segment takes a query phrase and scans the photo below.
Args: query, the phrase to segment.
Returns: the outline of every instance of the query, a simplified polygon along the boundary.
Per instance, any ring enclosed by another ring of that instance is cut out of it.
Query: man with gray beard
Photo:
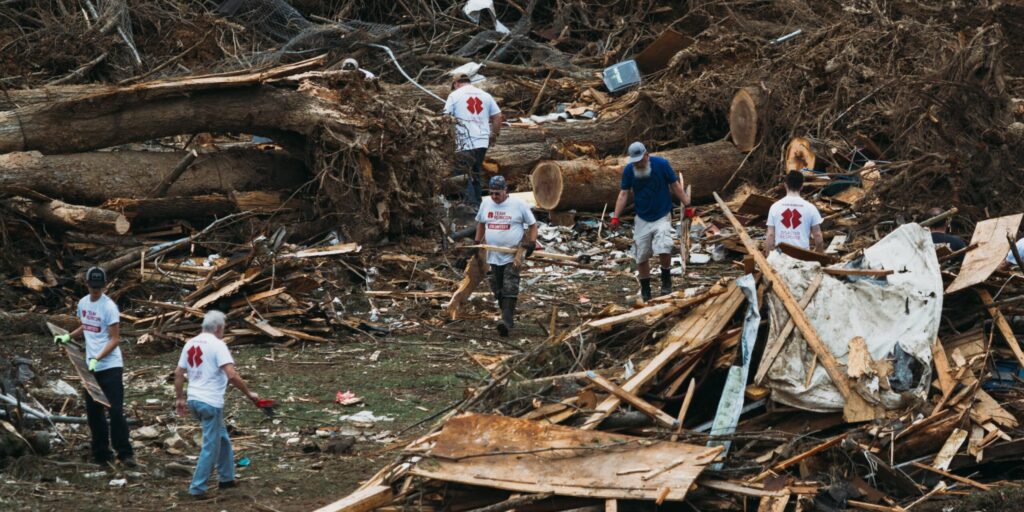
[[[623,172],[620,190],[610,224],[613,229],[619,226],[619,217],[626,206],[632,193],[636,212],[634,231],[635,258],[641,289],[641,297],[645,302],[650,300],[652,295],[650,281],[650,257],[657,256],[661,266],[661,295],[672,293],[671,272],[671,255],[673,247],[671,220],[672,200],[673,195],[685,206],[689,204],[690,198],[685,192],[682,181],[665,158],[650,156],[642,142],[633,142],[628,149],[628,163]]]

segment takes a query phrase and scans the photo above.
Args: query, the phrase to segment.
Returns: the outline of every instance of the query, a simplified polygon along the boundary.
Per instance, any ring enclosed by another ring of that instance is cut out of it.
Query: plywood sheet
[[[977,224],[971,239],[970,245],[977,244],[977,248],[967,253],[958,275],[944,292],[948,294],[964,289],[983,282],[987,280],[1005,258],[1010,249],[1008,237],[1015,237],[1024,214],[1016,214],[983,221]]]
[[[93,373],[89,371],[84,355],[81,349],[71,343],[63,344],[65,351],[77,373],[83,386],[92,398],[95,401],[109,408],[110,402],[97,382]],[[67,334],[68,331],[47,321],[47,326],[53,335],[60,335]]]
[[[429,454],[430,458],[420,462],[412,471],[414,475],[445,481],[530,493],[544,493],[589,498],[654,500],[668,487],[667,500],[680,501],[705,466],[715,458],[722,449],[584,430],[500,416],[469,414],[451,419],[445,426]],[[619,474],[625,459],[633,466],[650,468],[649,472]]]

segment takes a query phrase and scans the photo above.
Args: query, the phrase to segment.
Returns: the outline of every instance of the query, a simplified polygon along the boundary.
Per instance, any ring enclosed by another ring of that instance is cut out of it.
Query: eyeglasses
[[[491,196],[499,196],[506,191],[500,190],[497,191],[490,191],[489,194]]]

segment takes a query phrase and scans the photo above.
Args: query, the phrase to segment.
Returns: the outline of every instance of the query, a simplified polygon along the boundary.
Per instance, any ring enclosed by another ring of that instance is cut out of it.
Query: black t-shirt
[[[936,232],[931,232],[932,241],[936,246],[941,245],[947,245],[951,251],[957,251],[966,247],[966,243],[961,239],[948,233]]]

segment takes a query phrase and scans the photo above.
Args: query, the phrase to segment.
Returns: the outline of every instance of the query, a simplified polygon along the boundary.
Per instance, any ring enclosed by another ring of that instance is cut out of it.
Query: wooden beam
[[[586,376],[588,380],[615,396],[616,396],[628,403],[644,414],[649,416],[654,419],[659,423],[669,428],[676,428],[676,420],[666,413],[647,402],[634,394],[629,392],[607,379],[591,371]]]
[[[682,342],[676,342],[669,345],[641,370],[627,381],[621,388],[626,391],[632,393],[638,392],[644,385],[656,376],[658,372],[674,358],[686,345]],[[618,406],[621,401],[620,397],[612,396],[601,402],[596,408],[594,413],[587,420],[581,428],[585,430],[591,430],[597,427]]]
[[[878,269],[858,269],[836,268],[822,268],[823,272],[830,275],[839,276],[853,276],[878,277],[884,277],[893,274],[894,270]]]
[[[839,444],[846,438],[848,434],[844,433],[816,446],[813,448],[782,461],[774,465],[768,470],[761,473],[749,481],[753,482],[758,482],[790,466]]]
[[[987,491],[992,489],[992,486],[981,483],[971,479],[950,473],[944,470],[915,461],[913,461],[912,465],[918,468],[936,473],[944,477],[976,488],[983,491]]]
[[[376,485],[365,489],[361,489],[340,500],[324,506],[314,512],[369,512],[379,507],[389,504],[393,497],[391,486],[380,485]]]
[[[849,422],[870,420],[875,418],[875,408],[869,404],[858,394],[852,390],[848,379],[835,357],[820,338],[789,289],[788,285],[768,263],[764,256],[722,199],[714,192],[715,198],[723,212],[733,226],[744,245],[760,267],[765,279],[772,283],[772,290],[782,301],[795,325],[819,360],[838,390],[845,400],[844,419]]]
[[[997,328],[1022,366],[1024,366],[1024,354],[1014,334],[1010,325],[997,307],[993,305],[993,298],[989,291],[978,287],[976,291],[986,308],[988,312],[993,319]]]
[[[760,385],[765,377],[770,367],[781,352],[785,341],[792,332],[795,327],[793,320],[789,318],[782,329],[778,332],[777,336],[767,343],[763,355],[753,382],[756,385]],[[824,274],[818,274],[809,286],[808,286],[800,300],[800,307],[802,310],[808,307],[819,287],[823,279]]]

